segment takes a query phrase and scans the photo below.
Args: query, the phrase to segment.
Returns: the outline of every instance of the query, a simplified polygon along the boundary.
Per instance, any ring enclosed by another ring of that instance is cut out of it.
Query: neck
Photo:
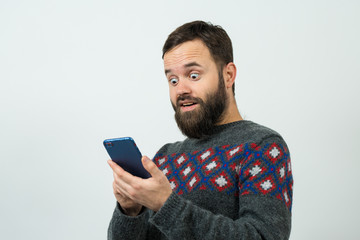
[[[229,123],[238,121],[243,120],[243,119],[237,107],[237,105],[235,100],[232,96],[231,99],[229,102],[229,104],[226,110],[224,111],[222,119],[217,125],[221,125]]]

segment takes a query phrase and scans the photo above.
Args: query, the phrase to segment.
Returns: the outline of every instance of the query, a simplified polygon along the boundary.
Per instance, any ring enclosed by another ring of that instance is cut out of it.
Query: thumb
[[[155,177],[159,175],[160,174],[162,174],[161,170],[159,169],[158,168],[153,161],[150,160],[147,156],[143,156],[142,159],[142,163],[145,169],[149,172],[152,177]]]

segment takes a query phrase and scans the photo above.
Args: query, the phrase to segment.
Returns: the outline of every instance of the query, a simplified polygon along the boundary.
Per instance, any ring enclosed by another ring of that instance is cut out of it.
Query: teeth
[[[187,103],[183,104],[183,106],[189,106],[194,104],[192,103]]]

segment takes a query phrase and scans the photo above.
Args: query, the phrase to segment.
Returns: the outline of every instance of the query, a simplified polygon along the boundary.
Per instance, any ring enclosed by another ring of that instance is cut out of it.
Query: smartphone
[[[141,160],[142,156],[139,150],[134,141],[131,137],[125,137],[121,138],[108,139],[104,140],[103,144],[112,160],[120,166],[126,171],[130,173],[135,176],[143,178],[148,178],[151,176],[145,169],[142,164]]]

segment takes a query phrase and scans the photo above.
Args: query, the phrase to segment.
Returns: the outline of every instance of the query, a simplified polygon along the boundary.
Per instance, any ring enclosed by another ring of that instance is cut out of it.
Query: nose
[[[179,81],[176,87],[176,95],[179,96],[184,94],[188,94],[191,93],[191,89],[188,81],[186,80],[188,79],[179,79]]]

